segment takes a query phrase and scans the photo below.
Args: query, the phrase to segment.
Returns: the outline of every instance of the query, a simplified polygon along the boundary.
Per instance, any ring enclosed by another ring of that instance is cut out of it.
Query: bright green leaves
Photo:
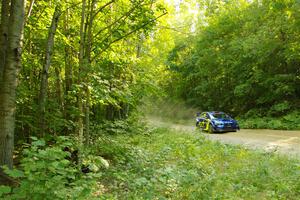
[[[20,178],[24,177],[24,173],[21,171],[17,169],[9,169],[6,167],[3,168],[5,173],[11,177],[16,178]]]
[[[1,185],[0,186],[0,197],[3,197],[1,196],[7,194],[11,192],[11,188],[9,186]]]
[[[247,96],[249,95],[252,88],[252,85],[250,84],[244,83],[246,84],[241,84],[235,87],[234,93],[236,97],[242,97]]]
[[[153,78],[156,68],[161,62],[152,63],[147,55],[152,55],[152,49],[148,49],[151,38],[156,31],[155,27],[167,12],[162,2],[147,0],[132,1],[128,0],[107,0],[103,1],[95,0],[87,0],[84,19],[85,29],[85,36],[82,41],[84,45],[84,58],[79,68],[80,27],[82,0],[50,1],[43,0],[34,2],[30,15],[26,22],[24,41],[23,61],[20,76],[17,101],[17,131],[23,138],[28,138],[32,135],[39,135],[37,109],[41,81],[42,67],[45,61],[45,52],[48,30],[51,23],[51,17],[56,6],[61,7],[62,14],[57,27],[51,63],[47,77],[48,83],[47,94],[47,102],[45,110],[45,122],[47,126],[49,135],[64,135],[74,131],[79,116],[90,116],[91,121],[95,119],[98,123],[100,119],[126,118],[133,111],[140,102],[143,96],[153,93],[158,87]],[[82,102],[91,109],[84,114],[78,107],[78,92],[85,90]],[[159,50],[169,46],[165,44],[156,49],[156,58],[160,55]]]
[[[93,173],[83,175],[81,171],[78,168],[76,159],[71,154],[72,149],[75,148],[72,144],[71,140],[65,137],[60,137],[50,146],[45,146],[45,141],[33,138],[32,146],[24,150],[24,154],[21,163],[22,170],[14,169],[11,170],[6,168],[4,171],[10,176],[14,178],[18,178],[19,185],[13,189],[11,194],[8,199],[26,199],[24,198],[36,199],[89,199],[95,186],[95,177],[99,178],[97,167],[103,166],[103,168],[108,167],[108,162],[101,157],[96,158],[88,163],[93,165]],[[0,196],[8,193],[11,191],[9,187],[4,186],[0,186]],[[92,159],[92,156],[87,157]]]
[[[208,5],[206,12],[208,12],[206,20],[208,24],[201,27],[197,35],[188,46],[193,50],[187,53],[180,49],[180,43],[170,54],[168,63],[180,79],[175,79],[171,84],[177,86],[178,95],[190,103],[204,110],[219,109],[242,115],[253,109],[257,109],[264,115],[276,116],[285,114],[293,109],[299,109],[299,81],[297,77],[299,73],[299,27],[300,18],[296,14],[295,10],[300,6],[293,1],[280,0],[276,1],[246,1],[239,0],[226,2],[216,1]],[[288,107],[283,106],[288,102]],[[190,42],[186,39],[185,43]]]
[[[32,137],[32,139],[36,141],[32,142],[31,146],[32,145],[37,147],[41,147],[45,146],[45,141],[43,140],[37,140],[37,138],[35,137]]]

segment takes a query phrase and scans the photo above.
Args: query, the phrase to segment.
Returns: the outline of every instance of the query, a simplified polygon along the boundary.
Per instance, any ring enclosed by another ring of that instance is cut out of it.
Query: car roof
[[[213,114],[226,114],[224,112],[218,111],[211,111],[206,113]]]

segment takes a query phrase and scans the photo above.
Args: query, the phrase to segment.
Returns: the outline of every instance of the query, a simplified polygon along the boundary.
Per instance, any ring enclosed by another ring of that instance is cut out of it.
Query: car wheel
[[[208,127],[208,131],[210,134],[215,132],[214,131],[214,130],[211,124],[207,125],[210,127]]]

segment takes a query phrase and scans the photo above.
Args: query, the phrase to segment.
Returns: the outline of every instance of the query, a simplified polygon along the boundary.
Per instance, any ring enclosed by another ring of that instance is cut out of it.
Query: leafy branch
[[[104,47],[99,53],[94,56],[91,60],[94,61],[95,58],[100,55],[104,52],[113,44],[123,39],[140,30],[147,26],[149,24],[156,21],[157,20],[167,14],[167,12],[165,12],[163,13],[154,19],[150,20],[146,23],[136,28],[122,36],[114,40],[113,40]],[[93,50],[95,50],[94,48]]]

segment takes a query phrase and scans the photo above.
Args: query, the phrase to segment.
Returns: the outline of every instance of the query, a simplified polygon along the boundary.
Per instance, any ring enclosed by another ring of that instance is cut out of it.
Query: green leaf
[[[0,197],[2,197],[2,195],[7,194],[11,192],[11,188],[9,186],[1,185],[0,186]]]
[[[24,177],[24,173],[21,171],[17,169],[4,169],[5,173],[7,173],[10,177],[17,178]]]
[[[31,145],[36,146],[45,146],[45,141],[43,140],[38,140],[31,143],[33,144]]]
[[[31,136],[30,138],[35,141],[39,139],[38,138],[34,136]]]

